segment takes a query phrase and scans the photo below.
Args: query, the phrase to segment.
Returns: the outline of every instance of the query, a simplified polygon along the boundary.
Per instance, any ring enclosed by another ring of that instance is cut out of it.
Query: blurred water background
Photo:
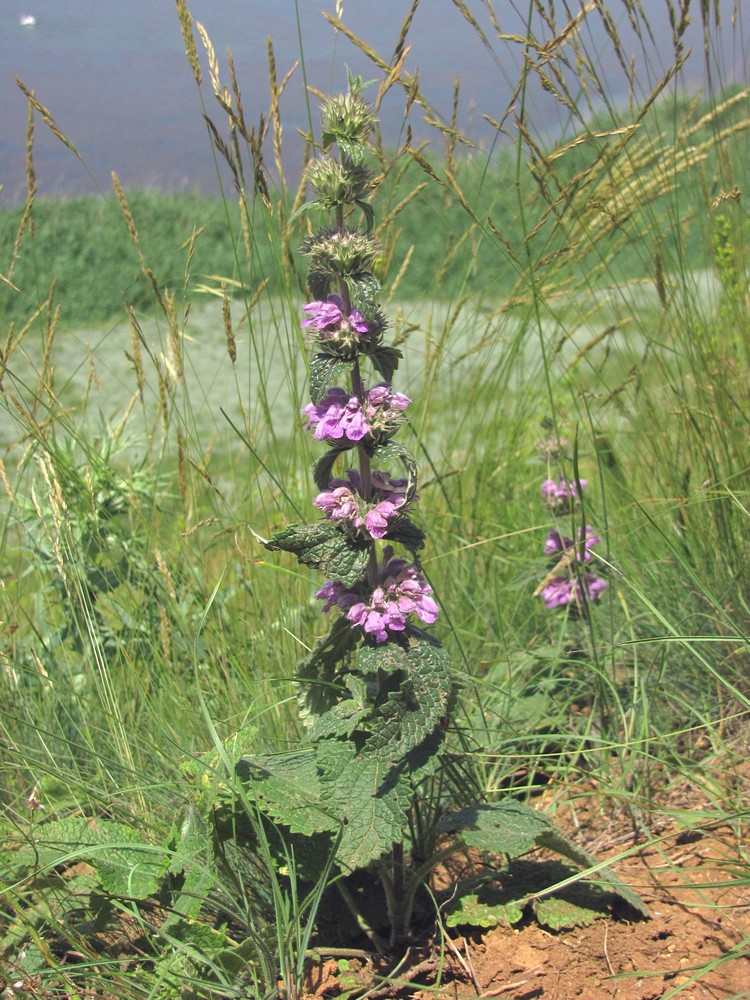
[[[82,163],[38,121],[35,137],[35,164],[39,193],[45,196],[93,194],[111,190],[110,171],[115,170],[126,188],[215,193],[219,184],[199,98],[186,58],[173,0],[0,0],[0,183],[4,184],[0,204],[10,204],[23,198],[27,101],[15,82],[16,76],[34,93],[80,152]],[[248,120],[255,123],[268,106],[267,37],[272,37],[280,79],[303,53],[308,84],[327,92],[345,86],[347,66],[367,79],[378,75],[364,55],[323,17],[323,9],[335,14],[336,0],[332,0],[192,0],[188,7],[212,38],[227,84],[226,49],[231,47]],[[424,92],[440,116],[450,118],[455,77],[460,79],[460,123],[475,141],[486,146],[499,138],[482,116],[502,117],[517,79],[520,48],[497,41],[483,2],[468,0],[468,7],[494,44],[485,48],[451,0],[422,0],[413,17],[406,68],[418,73]],[[748,79],[748,20],[743,1],[713,0],[706,7],[721,14],[722,29],[713,33],[714,61],[720,72],[715,87]],[[388,61],[412,0],[343,0],[343,21]],[[639,55],[639,85],[645,93],[660,77],[672,53],[667,0],[641,0],[654,36]],[[287,153],[292,167],[302,148],[296,130],[308,128],[303,72],[298,66],[281,101]],[[693,20],[686,41],[693,50],[678,84],[688,92],[706,85],[700,5],[694,0]],[[564,127],[558,104],[541,91],[532,95],[535,131],[552,135]],[[384,142],[396,146],[403,127],[404,92],[393,90],[381,109]],[[504,33],[523,33],[528,3],[501,0],[493,5]],[[613,58],[602,55],[613,104],[625,102],[625,77]],[[625,42],[635,52],[641,48],[628,25],[625,0],[611,0],[608,6]],[[609,51],[600,18],[589,17],[585,24],[587,52]],[[417,139],[433,136],[416,113],[409,118]],[[209,113],[222,119],[204,83]]]

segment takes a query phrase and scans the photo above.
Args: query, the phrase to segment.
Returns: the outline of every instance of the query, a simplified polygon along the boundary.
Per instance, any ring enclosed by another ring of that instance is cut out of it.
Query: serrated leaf
[[[411,792],[410,786],[394,770],[376,758],[356,752],[354,747],[339,740],[326,740],[319,743],[318,759],[321,770],[321,790],[331,811],[342,819],[344,825],[337,855],[338,863],[351,870],[360,868],[390,852],[393,843],[402,841],[407,824],[407,813]]]
[[[324,808],[316,754],[314,748],[287,754],[273,754],[244,757],[238,762],[237,773],[249,798],[258,804],[260,811],[274,822],[282,824],[292,832],[309,837],[318,833],[338,830],[339,823],[326,803]]]
[[[377,312],[381,285],[371,273],[362,273],[355,276],[348,276],[347,281],[352,307],[360,310],[366,318]]]
[[[439,643],[424,636],[410,634],[403,644],[394,642],[387,644],[395,647],[390,652],[391,657],[396,657],[395,648],[401,649],[403,678],[398,690],[390,693],[381,710],[382,719],[377,731],[367,740],[366,751],[385,761],[397,762],[431,735],[439,725],[447,710],[452,687],[449,657]]]
[[[384,536],[385,540],[397,542],[407,548],[415,558],[418,551],[424,547],[425,533],[406,516],[401,516],[392,521]]]
[[[312,358],[309,367],[309,383],[311,400],[316,405],[321,401],[331,387],[347,383],[352,369],[352,362],[348,362],[329,354],[319,353]]]
[[[617,895],[644,917],[650,917],[650,912],[641,899],[619,879],[608,867],[601,864],[594,856],[569,840],[541,813],[511,799],[499,803],[473,806],[447,816],[437,824],[437,831],[457,834],[463,843],[489,853],[515,857],[539,846],[555,852],[586,869],[595,869],[594,873],[609,890]]]
[[[319,570],[329,577],[350,587],[357,583],[365,571],[370,550],[369,540],[359,541],[346,534],[335,522],[325,520],[309,525],[290,525],[273,534],[265,544],[267,549],[291,552],[303,564]]]
[[[552,829],[551,824],[545,815],[511,799],[498,803],[472,806],[448,815],[437,824],[437,832],[457,833],[463,843],[493,854],[515,857],[528,851],[539,844],[539,838]]]
[[[321,491],[325,491],[334,477],[333,472],[333,467],[337,459],[351,449],[353,445],[349,444],[344,447],[337,446],[333,447],[325,454],[314,463],[313,472],[316,485]]]
[[[335,705],[316,720],[311,727],[309,733],[311,740],[318,740],[333,736],[350,736],[358,726],[361,720],[368,716],[371,710],[370,706],[360,706],[353,700],[345,700]]]
[[[300,717],[304,725],[309,727],[336,703],[338,696],[338,690],[334,682],[337,669],[345,667],[348,658],[353,652],[360,637],[345,617],[340,617],[332,626],[328,634],[316,643],[308,655],[298,662],[297,679],[295,685]]]
[[[391,383],[394,374],[398,368],[400,360],[403,358],[403,354],[398,349],[388,346],[380,346],[367,354],[367,355],[376,371],[378,371],[386,382]]]
[[[576,904],[570,900],[554,896],[533,900],[532,907],[536,919],[541,926],[552,931],[567,930],[590,925],[600,914],[590,908]]]
[[[402,466],[407,478],[406,501],[410,502],[415,496],[417,484],[417,463],[412,453],[403,446],[393,441],[390,441],[374,449],[372,457],[373,468],[388,472],[393,463],[398,463]]]
[[[149,843],[136,828],[111,820],[76,817],[48,822],[38,827],[34,844],[28,847],[33,850],[33,867],[55,867],[77,861],[87,861],[95,868],[98,881],[103,890],[111,895],[143,900],[156,892],[169,864],[168,854],[162,847]]]
[[[487,928],[498,926],[511,926],[519,922],[523,915],[523,909],[514,901],[501,902],[481,901],[477,894],[468,894],[461,897],[458,905],[447,914],[446,921],[447,925],[452,927],[467,926]]]

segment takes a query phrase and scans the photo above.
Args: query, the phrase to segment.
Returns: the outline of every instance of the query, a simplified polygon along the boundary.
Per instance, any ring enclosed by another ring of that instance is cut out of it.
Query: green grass
[[[318,580],[284,557],[271,557],[254,538],[287,521],[313,517],[311,465],[318,452],[297,415],[306,398],[300,319],[305,274],[295,255],[306,221],[290,219],[294,195],[270,188],[235,204],[133,193],[100,201],[30,202],[33,221],[16,240],[22,209],[0,212],[4,260],[3,311],[0,735],[2,863],[11,875],[0,897],[1,973],[72,996],[84,986],[124,997],[267,995],[278,972],[297,980],[318,900],[300,878],[278,877],[269,843],[255,855],[212,859],[204,809],[233,781],[227,740],[254,752],[294,750],[302,738],[292,686],[296,661],[324,630],[313,594]],[[746,291],[748,215],[733,186],[744,188],[749,163],[745,95],[708,97],[701,105],[666,96],[629,132],[638,110],[590,123],[587,141],[570,146],[575,120],[556,151],[520,137],[514,150],[416,157],[381,153],[376,225],[425,182],[382,232],[384,301],[405,357],[396,385],[414,399],[406,441],[421,462],[420,521],[429,538],[423,565],[444,610],[438,629],[464,685],[453,736],[468,777],[491,798],[533,790],[540,780],[595,776],[603,794],[626,797],[637,809],[652,801],[652,775],[688,773],[716,794],[716,813],[733,821],[743,805],[711,784],[690,752],[697,733],[720,755],[730,753],[724,735],[748,708],[748,520],[750,319]],[[548,565],[542,551],[549,524],[538,485],[557,464],[590,480],[584,517],[603,537],[601,564],[610,586],[587,623],[547,611],[533,594]],[[96,858],[71,846],[63,863],[49,824],[82,819],[98,827],[109,850],[123,852],[123,827],[137,831],[145,889],[129,896]],[[116,968],[105,935],[125,925],[133,939]]]

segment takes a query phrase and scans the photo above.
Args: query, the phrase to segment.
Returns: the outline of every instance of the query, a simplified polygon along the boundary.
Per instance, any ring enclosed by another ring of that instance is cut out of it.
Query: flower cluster
[[[549,531],[544,548],[546,554],[555,557],[551,570],[535,591],[535,596],[540,596],[548,609],[569,606],[579,609],[598,600],[607,585],[607,581],[585,568],[592,560],[591,549],[601,540],[589,525],[578,529],[578,536],[576,542],[554,529]],[[586,486],[586,480],[578,480],[574,483],[562,479],[557,482],[549,479],[542,484],[541,492],[551,512],[558,515],[570,512]]]
[[[432,589],[414,565],[394,555],[392,547],[386,546],[383,550],[383,559],[378,568],[378,584],[371,592],[363,594],[356,590],[350,590],[338,581],[329,581],[317,591],[316,597],[325,602],[323,610],[327,612],[335,605],[344,611],[349,622],[354,626],[361,627],[366,635],[373,637],[377,644],[387,641],[391,633],[404,631],[407,623],[407,616],[414,614],[426,623],[431,624],[437,619],[438,608],[431,596]]]
[[[317,440],[332,442],[344,439],[355,444],[366,440],[369,445],[388,439],[404,420],[403,412],[410,403],[410,399],[402,393],[392,392],[388,383],[379,383],[364,394],[363,400],[340,387],[330,388],[318,404],[310,403],[301,410],[308,418],[307,429],[314,429],[313,434]]]
[[[582,494],[585,489],[588,480],[582,479],[572,483],[562,479],[557,482],[551,479],[546,479],[541,486],[541,494],[550,512],[556,516],[562,515],[570,512],[579,497],[579,487]]]
[[[371,473],[370,499],[364,499],[361,477],[357,469],[348,469],[347,479],[333,479],[328,488],[317,496],[313,502],[331,519],[346,525],[355,533],[377,539],[383,538],[393,520],[407,511],[410,503],[407,499],[407,478],[393,479],[385,472],[375,471]]]
[[[310,316],[302,322],[302,328],[307,330],[311,340],[329,352],[348,360],[353,359],[360,350],[376,347],[384,324],[379,315],[368,323],[360,309],[352,308],[347,312],[340,294],[329,294],[325,300],[316,300],[305,305],[304,309]]]

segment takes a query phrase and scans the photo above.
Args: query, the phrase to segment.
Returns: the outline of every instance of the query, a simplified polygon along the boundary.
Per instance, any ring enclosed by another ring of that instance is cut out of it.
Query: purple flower
[[[370,594],[365,595],[349,590],[336,581],[329,581],[315,595],[325,602],[323,610],[328,611],[332,606],[337,606],[346,612],[346,617],[353,627],[359,627],[377,643],[387,641],[390,633],[403,631],[407,624],[408,616],[414,614],[426,623],[434,623],[439,610],[431,595],[432,589],[413,564],[394,556],[391,546],[386,546],[383,551],[383,560],[378,569],[378,584]]]
[[[587,525],[585,529],[579,527],[578,534],[579,540],[576,544],[570,539],[562,535],[555,529],[550,530],[544,548],[545,553],[551,555],[569,555],[583,562],[589,562],[591,558],[590,549],[602,539],[593,533],[591,527]],[[584,546],[580,545],[581,540]]]
[[[367,391],[363,405],[358,397],[350,394],[340,387],[330,388],[324,398],[317,404],[310,403],[301,410],[308,418],[307,430],[315,426],[314,437],[318,440],[334,441],[343,438],[356,443],[369,435],[370,442],[378,442],[390,437],[404,419],[403,412],[411,400],[401,393],[393,393],[385,382]]]
[[[344,304],[340,295],[330,294],[326,301],[316,301],[308,303],[304,307],[305,312],[310,313],[310,317],[302,322],[302,328],[311,328],[315,339],[322,341],[329,340],[338,340],[344,343],[348,343],[369,332],[369,328],[360,310],[354,309],[346,316],[344,312]]]
[[[314,437],[318,440],[337,440],[344,438],[353,442],[358,442],[369,432],[370,428],[364,416],[360,402],[356,396],[350,395],[342,388],[332,387],[317,405],[312,403],[302,408],[302,413],[308,416],[307,430],[315,426]]]
[[[313,501],[330,519],[347,523],[354,530],[377,539],[382,538],[388,530],[391,521],[408,509],[406,497],[407,479],[393,479],[385,472],[373,470],[371,478],[372,489],[369,500],[362,496],[361,478],[356,469],[349,469],[346,479],[333,479],[327,490],[322,492]]]
[[[575,576],[560,576],[554,578],[539,592],[548,610],[571,604],[581,606],[585,603],[596,602],[607,585],[607,581],[589,572]]]
[[[561,479],[557,482],[551,479],[546,479],[541,486],[541,494],[551,512],[556,515],[568,513],[585,489],[587,481],[583,479],[573,482]]]

